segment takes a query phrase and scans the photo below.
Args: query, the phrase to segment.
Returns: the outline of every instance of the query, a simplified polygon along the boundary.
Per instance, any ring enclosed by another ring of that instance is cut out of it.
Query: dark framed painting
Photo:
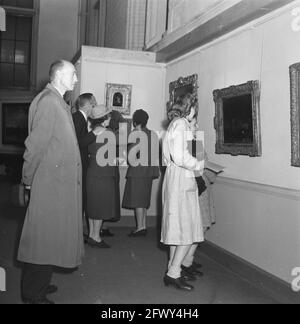
[[[197,100],[198,98],[198,76],[199,75],[195,74],[184,78],[182,77],[175,81],[170,83],[169,88],[170,96],[170,100],[168,104],[169,107],[172,107],[177,101],[181,99],[188,94],[192,94]]]
[[[229,154],[233,156],[243,155],[247,155],[251,157],[258,157],[262,155],[261,142],[260,109],[260,89],[258,81],[249,81],[247,83],[219,90],[215,90],[213,94],[216,107],[216,114],[214,122],[214,126],[216,130],[217,139],[216,146],[216,154]]]
[[[130,115],[131,109],[131,101],[132,89],[132,85],[113,84],[107,83],[106,86],[106,105],[109,109],[118,111],[119,112],[124,115]]]
[[[300,62],[291,66],[290,67],[290,72],[291,94],[291,142],[292,152],[291,165],[295,167],[300,167]]]
[[[29,111],[30,103],[2,103],[2,144],[7,145],[12,145],[16,146],[23,147],[26,139],[28,135],[28,115]]]

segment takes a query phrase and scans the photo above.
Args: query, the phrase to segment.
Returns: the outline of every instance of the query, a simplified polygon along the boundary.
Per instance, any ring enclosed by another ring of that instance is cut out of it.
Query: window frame
[[[1,5],[1,7],[5,9],[7,15],[11,14],[15,16],[21,16],[28,17],[32,18],[32,30],[31,43],[30,54],[31,52],[30,59],[30,66],[29,87],[0,87],[0,93],[7,93],[15,91],[28,92],[32,92],[36,89],[37,75],[37,47],[38,29],[39,7],[39,0],[33,0],[33,9],[24,8],[9,6]]]

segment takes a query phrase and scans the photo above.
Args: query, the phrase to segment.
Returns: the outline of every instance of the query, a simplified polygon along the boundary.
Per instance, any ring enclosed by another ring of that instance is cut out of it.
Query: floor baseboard
[[[237,274],[244,279],[250,282],[260,289],[267,293],[270,297],[282,304],[300,304],[300,293],[296,293],[292,290],[291,286],[282,280],[266,272],[252,264],[215,245],[212,243],[207,241],[201,244],[200,251],[204,254],[218,263],[224,266],[228,269]]]

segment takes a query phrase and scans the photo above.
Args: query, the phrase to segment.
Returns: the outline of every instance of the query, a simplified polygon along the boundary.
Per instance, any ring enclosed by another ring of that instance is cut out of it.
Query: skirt
[[[92,220],[119,221],[120,219],[121,212],[120,209],[120,196],[119,179],[115,177],[92,177],[88,176],[86,180],[87,190],[87,208],[88,218]]]
[[[150,208],[151,200],[152,187],[153,179],[149,177],[145,178],[136,178],[127,178],[124,194],[122,206],[123,208],[128,209],[143,208],[148,209]]]

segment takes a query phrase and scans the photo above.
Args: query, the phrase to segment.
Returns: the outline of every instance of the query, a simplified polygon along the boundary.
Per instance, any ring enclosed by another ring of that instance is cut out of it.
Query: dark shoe
[[[47,289],[46,290],[45,294],[47,295],[56,293],[58,291],[58,287],[54,285],[49,285]]]
[[[84,244],[88,244],[88,242],[89,236],[87,234],[83,234],[84,242]]]
[[[184,270],[182,270],[181,274],[181,278],[186,281],[192,281],[192,282],[197,280],[197,277],[189,273]]]
[[[202,268],[202,265],[200,263],[194,262],[193,261],[192,267],[196,269],[198,269]]]
[[[103,229],[102,231],[101,229],[100,236],[103,237],[114,237],[114,234],[112,232],[111,233],[109,229]]]
[[[181,267],[183,272],[186,274],[188,274],[192,276],[204,277],[204,273],[200,271],[199,270],[194,268],[193,266],[187,267],[186,267],[182,265]]]
[[[166,275],[164,278],[164,282],[165,286],[172,286],[176,288],[182,290],[191,291],[195,288],[194,287],[190,285],[182,278],[175,279],[170,277]]]
[[[88,244],[93,247],[101,248],[106,249],[111,248],[111,246],[106,243],[102,240],[101,242],[98,242],[91,238],[88,239]]]
[[[139,237],[145,237],[147,234],[147,230],[145,229],[137,231],[133,231],[129,234],[127,235],[132,238]]]
[[[24,297],[23,302],[25,304],[55,304],[54,302],[49,300],[50,299],[45,298],[38,300],[36,300],[26,299]]]

